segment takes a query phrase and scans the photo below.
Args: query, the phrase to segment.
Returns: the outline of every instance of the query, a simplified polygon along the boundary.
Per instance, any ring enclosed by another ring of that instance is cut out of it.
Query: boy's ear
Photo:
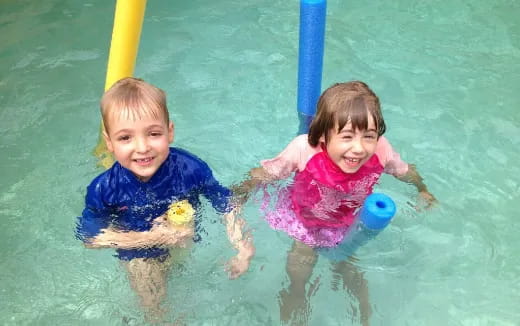
[[[170,121],[168,127],[168,139],[169,143],[172,143],[174,139],[174,125],[172,121]]]
[[[103,132],[102,132],[105,143],[109,152],[113,153],[113,145],[110,138],[107,133],[105,128],[103,128]]]

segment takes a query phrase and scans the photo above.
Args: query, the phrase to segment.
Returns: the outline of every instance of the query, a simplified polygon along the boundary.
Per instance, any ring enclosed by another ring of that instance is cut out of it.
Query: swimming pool
[[[511,0],[427,3],[411,0],[366,2],[329,0],[323,78],[323,88],[337,81],[360,79],[366,81],[380,97],[388,128],[387,135],[406,161],[415,163],[442,205],[431,211],[418,213],[411,207],[415,201],[414,188],[385,176],[377,189],[391,195],[400,209],[392,224],[374,240],[358,251],[358,263],[369,283],[373,325],[515,325],[519,322],[520,264],[517,216],[519,195],[520,96],[516,90],[520,84],[520,24],[517,19],[520,3]],[[95,325],[142,324],[142,317],[122,270],[109,250],[85,250],[73,236],[74,218],[82,209],[85,186],[98,172],[91,152],[97,141],[99,124],[98,101],[103,88],[114,3],[110,1],[0,1],[0,144],[2,151],[0,189],[1,323],[7,325]],[[294,136],[298,125],[295,107],[298,36],[298,1],[216,1],[197,0],[186,2],[149,1],[135,74],[166,90],[171,114],[176,123],[176,144],[204,157],[224,184],[236,182],[259,160],[273,156]],[[211,232],[206,243],[196,248],[189,260],[172,272],[169,295],[173,315],[184,315],[189,325],[279,325],[277,294],[287,283],[284,263],[291,240],[263,224],[257,203],[251,201],[245,209],[247,219],[254,228],[257,252],[251,271],[240,280],[228,281],[221,265],[232,254],[215,213],[208,209],[207,227]],[[321,285],[311,299],[311,325],[356,325],[355,300],[343,291],[332,291],[328,262],[320,260],[313,276]]]

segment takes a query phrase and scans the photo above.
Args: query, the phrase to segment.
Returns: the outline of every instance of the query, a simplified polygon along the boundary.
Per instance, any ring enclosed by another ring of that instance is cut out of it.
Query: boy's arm
[[[231,212],[224,214],[224,221],[225,221],[228,238],[233,247],[238,251],[238,254],[229,261],[227,269],[231,279],[237,278],[248,270],[251,260],[255,253],[255,248],[253,244],[253,238],[250,231],[245,229],[246,223],[243,219],[239,217],[240,213],[240,207],[235,207]]]
[[[248,177],[242,183],[231,186],[232,194],[233,209],[228,213],[224,214],[224,218],[228,239],[233,246],[239,253],[228,262],[228,270],[230,278],[237,278],[248,270],[251,260],[255,253],[255,248],[253,244],[253,238],[250,230],[246,230],[246,223],[244,219],[240,217],[241,206],[248,200],[250,194],[261,184],[270,182],[279,179],[270,174],[262,167],[258,167],[250,170]]]
[[[194,233],[193,228],[174,228],[169,225],[164,216],[160,216],[155,220],[152,228],[148,231],[128,231],[118,230],[112,227],[105,228],[96,236],[86,239],[85,244],[86,248],[108,248],[131,249],[141,249],[153,247],[169,247],[182,246],[186,240],[190,239]]]
[[[418,191],[420,196],[426,201],[427,207],[431,207],[433,204],[437,203],[437,199],[428,191],[427,186],[423,182],[423,178],[419,174],[417,170],[415,165],[409,163],[408,167],[408,171],[404,175],[400,176],[396,176],[396,178],[404,182],[415,185]]]
[[[253,179],[240,185],[243,196],[237,194],[235,189],[231,190],[223,186],[213,177],[213,173],[207,164],[204,164],[199,172],[203,179],[203,185],[201,189],[204,196],[211,202],[213,207],[219,212],[223,214],[223,221],[226,227],[226,232],[231,245],[238,251],[237,255],[228,262],[227,267],[230,278],[237,278],[248,270],[252,258],[255,252],[252,236],[249,230],[245,231],[246,223],[240,216],[241,205],[244,201],[244,197],[247,197],[249,191],[253,189],[256,184],[257,180]]]
[[[228,271],[231,279],[237,278],[248,270],[251,260],[255,253],[255,248],[253,244],[253,238],[250,230],[246,230],[246,223],[244,219],[240,217],[241,206],[247,201],[250,195],[259,185],[271,182],[280,179],[279,177],[271,174],[263,167],[258,167],[250,170],[247,178],[238,184],[231,186],[233,207],[232,211],[224,215],[227,234],[230,242],[239,253],[228,262]]]
[[[183,244],[185,240],[191,238],[194,231],[190,228],[174,228],[169,225],[164,215],[156,217],[150,230],[144,231],[131,231],[122,229],[115,227],[119,215],[119,211],[113,207],[118,205],[112,204],[106,204],[117,202],[117,197],[110,197],[106,200],[107,194],[113,194],[110,178],[110,173],[106,172],[95,178],[87,188],[87,193],[85,197],[85,207],[83,210],[82,215],[78,217],[76,229],[76,237],[83,242],[87,248],[110,248],[133,249],[155,247],[165,247],[178,246]]]

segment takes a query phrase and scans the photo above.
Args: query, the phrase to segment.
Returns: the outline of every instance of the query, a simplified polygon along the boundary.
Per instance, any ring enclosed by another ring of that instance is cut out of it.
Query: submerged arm
[[[276,177],[270,174],[262,167],[258,167],[250,170],[247,178],[237,185],[234,185],[230,188],[232,189],[234,198],[238,203],[240,205],[244,203],[248,200],[249,196],[254,190],[258,185],[266,183],[271,182],[277,179]]]
[[[263,183],[274,180],[272,176],[268,174],[264,168],[258,167],[251,170],[248,177],[239,184],[231,187],[233,194],[234,209],[224,215],[224,220],[228,238],[233,247],[238,251],[237,255],[228,262],[228,271],[231,278],[237,278],[248,270],[251,260],[255,253],[255,248],[253,244],[253,238],[250,230],[246,230],[246,221],[240,216],[241,212],[241,206],[248,200],[249,196],[257,186]]]
[[[240,207],[236,207],[230,212],[224,215],[224,219],[228,238],[233,247],[238,251],[237,255],[230,260],[227,268],[231,279],[232,278],[237,278],[248,270],[251,260],[255,253],[255,248],[253,244],[253,238],[250,230],[246,230],[246,223],[243,218],[239,218],[240,211]]]
[[[420,197],[426,201],[427,207],[431,206],[437,202],[437,200],[428,190],[426,185],[424,184],[423,179],[419,174],[417,170],[415,165],[409,164],[407,173],[401,176],[395,177],[404,182],[415,185],[419,193]]]
[[[181,246],[185,241],[193,236],[193,228],[188,228],[176,229],[169,225],[164,216],[160,216],[155,220],[152,228],[148,231],[126,231],[120,230],[110,227],[101,230],[99,234],[94,237],[88,239],[85,245],[88,248],[109,248],[132,249],[140,249],[154,247],[168,247]]]
[[[234,207],[232,211],[224,215],[227,233],[230,242],[239,253],[229,262],[228,267],[229,273],[231,278],[235,278],[247,271],[251,260],[255,252],[255,248],[253,244],[253,239],[250,230],[246,230],[246,222],[240,216],[241,207],[248,199],[251,193],[260,185],[265,184],[281,178],[269,173],[264,167],[258,167],[250,170],[248,176],[240,183],[231,187],[233,194]]]

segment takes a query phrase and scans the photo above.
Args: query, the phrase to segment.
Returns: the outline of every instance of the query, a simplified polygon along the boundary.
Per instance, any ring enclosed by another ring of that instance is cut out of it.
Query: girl
[[[241,190],[246,192],[258,184],[286,178],[295,172],[294,181],[280,193],[275,210],[266,213],[266,220],[274,229],[281,230],[293,237],[295,241],[289,253],[286,266],[290,281],[289,289],[281,291],[281,320],[288,321],[293,313],[306,307],[305,285],[309,279],[317,259],[317,254],[313,248],[322,247],[333,247],[340,243],[354,219],[356,210],[361,207],[382,173],[389,173],[401,180],[415,185],[420,195],[430,205],[437,200],[429,192],[413,165],[405,163],[383,135],[386,129],[380,107],[379,99],[365,83],[358,81],[334,84],[322,94],[318,103],[317,113],[311,124],[308,135],[299,135],[275,158],[262,161],[261,167],[250,170],[251,178],[245,182]],[[349,262],[334,263],[333,269],[343,278],[344,285],[357,281],[351,290],[359,298],[362,324],[367,325],[370,312],[366,282],[360,273]]]

